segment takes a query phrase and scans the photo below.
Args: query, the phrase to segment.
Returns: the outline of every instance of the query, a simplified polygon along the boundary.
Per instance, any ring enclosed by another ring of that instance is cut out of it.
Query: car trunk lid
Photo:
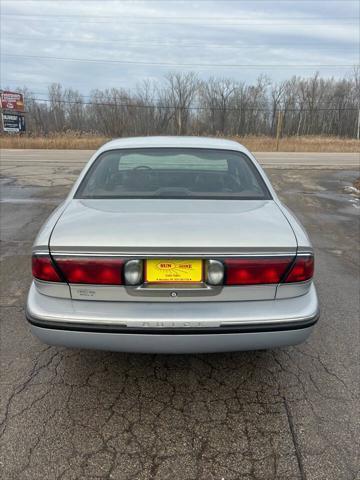
[[[61,216],[52,233],[50,241],[51,252],[57,253],[146,255],[153,256],[175,255],[240,254],[271,254],[276,253],[295,254],[297,246],[295,235],[287,220],[275,202],[271,200],[208,200],[157,199],[139,200],[75,200],[71,201]]]

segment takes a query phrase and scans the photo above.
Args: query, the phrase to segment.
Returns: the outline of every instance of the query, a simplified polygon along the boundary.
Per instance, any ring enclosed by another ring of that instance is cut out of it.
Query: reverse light
[[[131,285],[137,285],[141,283],[143,278],[143,264],[142,260],[130,260],[125,263],[124,270],[124,276],[126,284]]]
[[[214,286],[222,284],[224,279],[224,264],[221,262],[217,260],[207,260],[206,265],[206,283],[207,283]]]
[[[45,281],[50,282],[60,282],[62,281],[51,259],[50,255],[41,255],[33,254],[32,259],[32,274],[34,278]]]

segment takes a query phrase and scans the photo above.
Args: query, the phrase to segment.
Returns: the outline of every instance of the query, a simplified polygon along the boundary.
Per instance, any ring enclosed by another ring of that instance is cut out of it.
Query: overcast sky
[[[359,64],[359,0],[219,0],[215,1],[201,0],[83,0],[1,0],[1,87],[27,86],[38,95],[46,94],[48,84],[58,82],[67,87],[74,87],[85,95],[95,88],[120,87],[133,88],[144,79],[159,79],[169,71],[196,71],[202,79],[210,76],[225,77],[252,82],[261,72],[276,80],[288,78],[295,74],[306,76],[318,71],[325,76],[342,76],[351,74],[353,64]]]

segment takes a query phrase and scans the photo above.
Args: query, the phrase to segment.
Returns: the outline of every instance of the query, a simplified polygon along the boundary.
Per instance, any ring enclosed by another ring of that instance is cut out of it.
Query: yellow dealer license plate
[[[203,271],[202,260],[198,259],[150,259],[146,261],[146,281],[150,283],[176,283],[201,282],[203,277]]]

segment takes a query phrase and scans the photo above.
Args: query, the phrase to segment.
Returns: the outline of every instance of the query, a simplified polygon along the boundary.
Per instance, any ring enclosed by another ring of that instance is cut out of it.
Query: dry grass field
[[[288,152],[332,152],[353,153],[360,152],[360,141],[353,139],[346,139],[338,137],[318,136],[302,136],[285,137],[280,140],[279,147],[279,151]],[[241,138],[239,137],[233,138],[243,144],[252,151],[257,152],[269,152],[276,151],[276,139],[268,136],[246,136]]]
[[[84,149],[95,150],[111,138],[93,135],[79,135],[71,133],[66,133],[39,137],[26,135],[22,136],[8,135],[0,137],[0,147],[6,149]],[[360,142],[355,139],[346,139],[337,137],[317,136],[303,136],[301,137],[285,137],[280,140],[279,151],[290,152],[345,152],[352,153],[360,152]],[[276,139],[266,136],[244,136],[231,138],[241,143],[254,152],[269,152],[276,151]]]

